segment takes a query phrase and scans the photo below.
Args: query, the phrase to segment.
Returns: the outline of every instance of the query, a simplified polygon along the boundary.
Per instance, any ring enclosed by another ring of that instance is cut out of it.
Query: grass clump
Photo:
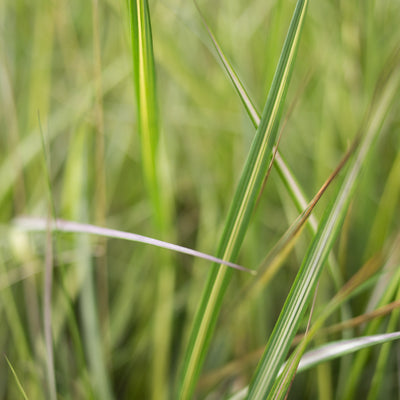
[[[6,0],[1,3],[0,85],[0,216],[3,231],[0,258],[0,341],[4,356],[0,368],[0,398],[151,398],[155,399],[228,398],[284,398],[289,390],[291,398],[392,398],[398,391],[396,349],[398,345],[399,255],[399,125],[400,47],[396,35],[400,12],[397,1],[366,2],[253,1],[182,3],[177,1],[77,2],[36,2],[29,5]],[[219,264],[127,240],[157,240],[201,251],[258,272],[254,275]]]

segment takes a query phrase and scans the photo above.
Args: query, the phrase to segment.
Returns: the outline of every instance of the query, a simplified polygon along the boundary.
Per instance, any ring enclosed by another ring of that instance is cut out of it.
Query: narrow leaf
[[[392,333],[380,334],[355,338],[348,340],[344,340],[330,343],[305,353],[301,359],[298,368],[298,372],[304,371],[313,367],[320,363],[341,357],[345,355],[350,354],[368,347],[400,339],[400,332],[394,332]]]
[[[7,363],[10,369],[11,370],[17,384],[19,391],[20,389],[21,394],[25,400],[28,400],[28,396],[26,394],[18,377],[11,363],[7,357],[8,356],[4,355]]]
[[[61,219],[52,220],[49,228],[55,231],[77,233],[86,233],[105,237],[121,239],[130,241],[143,243],[163,248],[177,252],[205,259],[209,261],[225,265],[232,268],[248,272],[255,274],[255,271],[251,270],[239,265],[195,250],[138,234],[100,227],[92,225],[70,221],[66,221]],[[29,231],[46,231],[46,221],[44,218],[36,217],[20,217],[15,219],[15,223],[18,228]]]

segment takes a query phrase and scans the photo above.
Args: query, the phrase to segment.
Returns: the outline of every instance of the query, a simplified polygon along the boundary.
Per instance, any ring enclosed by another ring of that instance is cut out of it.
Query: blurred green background
[[[171,229],[167,233],[158,231],[143,174],[132,74],[132,60],[127,3],[117,0],[90,1],[2,0],[0,6],[0,219],[2,226],[0,253],[0,399],[20,398],[20,391],[3,353],[7,356],[30,400],[48,397],[43,315],[45,254],[49,244],[44,233],[23,233],[14,229],[13,219],[21,214],[46,217],[54,205],[56,217],[138,233],[214,254],[227,212],[255,130],[217,57],[193,2],[172,0],[149,1],[156,68],[156,87],[160,130],[159,157],[162,193],[166,194]],[[108,389],[119,399],[150,399],[154,361],[160,356],[152,350],[153,318],[161,301],[155,296],[159,262],[168,251],[122,241],[60,233],[54,236],[54,278],[52,290],[52,312],[55,380],[59,399],[107,398]],[[309,199],[313,196],[338,163],[358,131],[362,133],[363,123],[385,70],[393,66],[393,53],[399,49],[400,2],[396,1],[325,1],[311,1],[286,103],[285,128],[279,148]],[[335,251],[341,270],[345,282],[373,255],[379,253],[389,254],[399,237],[400,143],[399,96],[391,107],[381,136],[362,176]],[[198,2],[225,53],[246,86],[260,112],[263,107],[295,5],[295,1],[225,0]],[[244,306],[245,313],[224,307],[204,368],[205,375],[236,359],[242,359],[265,344],[312,236],[305,232],[268,289]],[[190,327],[211,263],[182,255],[170,254],[175,273],[172,303],[173,319],[170,334],[167,384],[163,397],[170,398]],[[298,214],[274,168],[251,223],[239,257],[240,264],[255,269]],[[216,399],[248,383],[258,359],[254,358],[215,383],[199,382],[198,397]],[[291,398],[319,398],[312,371],[296,378]],[[235,273],[225,298],[234,300],[250,277],[244,273]],[[329,277],[323,276],[319,293],[320,306],[336,292]],[[350,303],[354,316],[364,312],[370,298],[367,290]],[[326,380],[328,400],[339,381],[339,367],[334,362]],[[383,385],[388,397],[395,393],[395,376],[389,373]],[[330,188],[315,210],[320,217],[333,193]],[[98,394],[98,380],[106,370],[108,379]],[[373,368],[364,370],[363,380],[372,376]],[[361,386],[357,398],[366,398]],[[95,311],[99,321],[89,314]]]

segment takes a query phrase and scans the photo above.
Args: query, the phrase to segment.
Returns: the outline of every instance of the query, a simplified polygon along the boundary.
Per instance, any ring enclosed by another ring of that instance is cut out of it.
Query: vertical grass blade
[[[173,213],[171,197],[167,190],[161,185],[160,172],[165,166],[160,164],[159,149],[159,129],[153,45],[149,7],[147,0],[130,0],[128,3],[130,20],[133,62],[133,72],[137,107],[138,127],[141,143],[141,153],[144,177],[152,207],[154,228],[161,234],[164,239],[171,234],[171,222]],[[156,301],[154,315],[151,392],[154,400],[168,398],[170,346],[172,331],[173,303],[173,297],[175,277],[175,271],[171,263],[170,257],[164,253],[157,258],[156,262],[160,265],[156,282]]]
[[[218,257],[232,261],[236,259],[241,245],[267,168],[272,156],[273,147],[276,137],[285,97],[293,67],[302,27],[304,23],[308,1],[298,1],[293,16],[264,110],[235,194],[231,206],[218,250]],[[180,377],[179,388],[179,399],[185,399],[191,398],[209,345],[225,291],[232,273],[226,267],[215,265],[208,278],[199,307],[197,311]]]
[[[327,210],[315,237],[310,245],[301,267],[284,305],[278,320],[272,333],[249,389],[249,399],[266,399],[273,385],[279,370],[288,352],[292,340],[308,305],[327,257],[342,224],[355,187],[356,181],[359,176],[362,167],[380,131],[390,106],[398,87],[399,77],[397,73],[388,81],[375,108],[359,148],[336,198],[334,203]]]
[[[159,188],[156,167],[156,161],[159,136],[155,85],[155,77],[153,51],[151,25],[148,4],[147,0],[130,0],[128,3],[129,7],[133,62],[133,69],[135,92],[137,107],[138,128],[141,140],[141,154],[145,181],[153,206],[153,210],[157,212],[156,221],[161,224],[160,205]]]

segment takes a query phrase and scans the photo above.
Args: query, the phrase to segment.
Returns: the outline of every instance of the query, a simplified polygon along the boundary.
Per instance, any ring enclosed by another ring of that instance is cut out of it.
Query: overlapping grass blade
[[[267,168],[272,155],[273,147],[277,133],[285,97],[294,63],[296,52],[305,18],[308,1],[298,1],[282,51],[281,55],[263,113],[233,200],[217,254],[221,258],[232,261],[236,259],[241,245]],[[225,267],[216,265],[210,273],[194,322],[179,382],[179,398],[188,399],[192,397],[195,385],[202,366],[219,312],[223,297],[232,272]]]
[[[278,320],[267,344],[266,349],[257,369],[255,376],[249,390],[249,399],[256,399],[266,398],[275,382],[279,368],[282,364],[301,320],[306,310],[327,257],[341,226],[354,190],[357,178],[374,142],[379,134],[399,84],[399,74],[394,74],[388,80],[380,97],[374,107],[359,148],[336,198],[334,203],[328,208],[321,223],[317,233],[308,250],[299,272],[287,298]],[[285,385],[286,389],[292,378],[288,375]]]
[[[262,263],[261,269],[263,272],[251,291],[252,295],[256,294],[270,280],[282,263],[288,253],[293,247],[305,224],[308,220],[314,208],[328,187],[339,173],[355,150],[358,141],[356,140],[340,162],[336,168],[324,183],[320,189],[304,210],[289,228],[274,247]]]
[[[196,3],[195,3],[208,33],[212,41],[218,55],[242,102],[253,125],[257,128],[260,122],[260,115],[255,106],[241,80],[226,56],[223,51],[216,38]],[[288,191],[298,211],[302,213],[308,204],[304,191],[291,170],[279,150],[275,149],[274,165],[284,185]],[[332,253],[329,257],[329,264],[330,270],[337,288],[341,287],[342,281],[337,266],[336,260]],[[307,225],[313,234],[317,231],[318,222],[314,214],[311,214],[307,220]],[[348,310],[343,310],[344,315],[349,316]]]

